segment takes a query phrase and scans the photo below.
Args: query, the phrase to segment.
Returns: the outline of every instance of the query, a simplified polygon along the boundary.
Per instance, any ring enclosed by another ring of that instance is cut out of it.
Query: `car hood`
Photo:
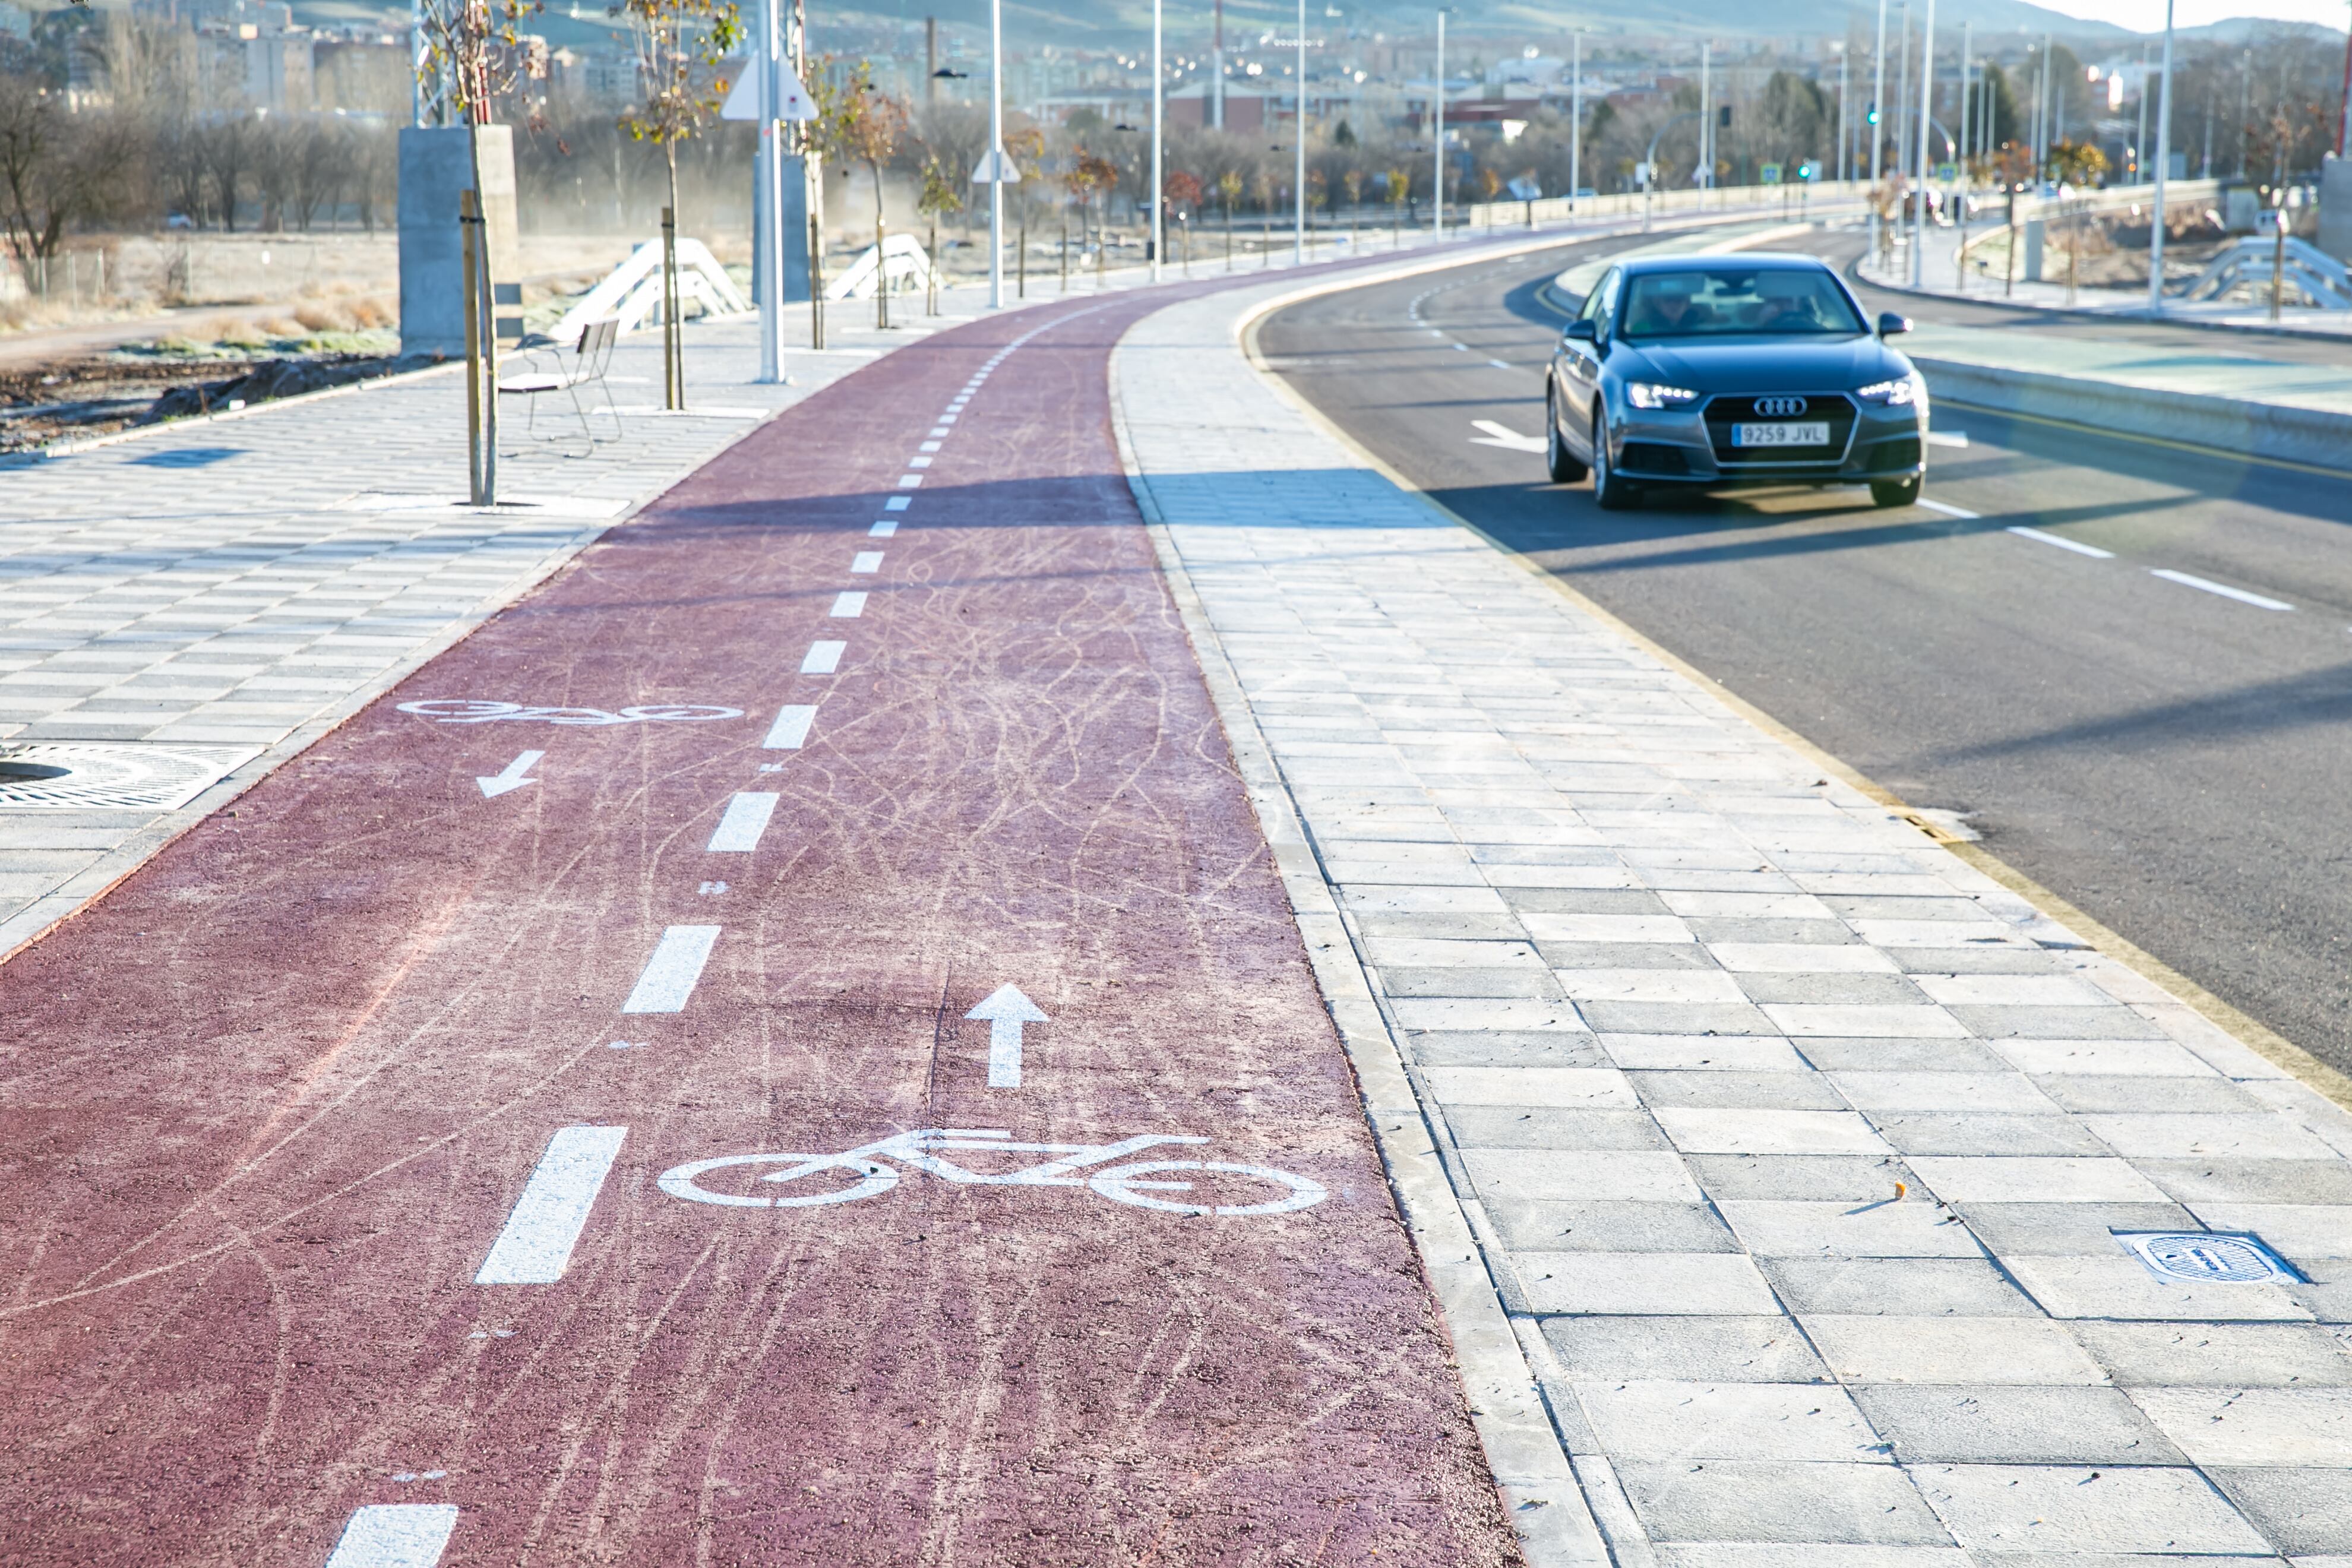
[[[1711,393],[1744,394],[1784,390],[1849,389],[1911,374],[1908,359],[1869,335],[1817,340],[1801,338],[1733,338],[1649,345],[1620,344],[1608,359],[1608,372],[1627,380],[1647,380]]]

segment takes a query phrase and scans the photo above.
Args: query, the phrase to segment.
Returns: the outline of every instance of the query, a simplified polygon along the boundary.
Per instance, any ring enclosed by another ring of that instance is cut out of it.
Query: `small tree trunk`
[[[684,409],[682,348],[682,329],[676,240],[677,201],[677,179],[675,140],[665,138],[666,169],[669,204],[663,209],[662,225],[664,289],[663,299],[666,409]]]

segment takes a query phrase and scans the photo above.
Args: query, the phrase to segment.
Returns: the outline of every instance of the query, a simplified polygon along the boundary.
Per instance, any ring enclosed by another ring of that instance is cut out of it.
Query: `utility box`
[[[402,353],[452,358],[462,356],[465,338],[460,194],[474,187],[477,153],[468,139],[478,137],[481,195],[498,337],[509,344],[521,336],[520,249],[511,129],[503,125],[403,128],[399,133],[398,223]]]
[[[2226,180],[2220,184],[2221,212],[2225,230],[2233,235],[2252,234],[2261,224],[2263,207],[2259,192],[2250,184],[2235,180]]]
[[[2022,260],[2017,276],[2021,281],[2040,282],[2043,278],[2046,224],[2042,218],[2029,218],[2023,226]]]
[[[2320,174],[2317,246],[2326,256],[2338,260],[2352,261],[2352,160],[2330,153],[2324,158]]]

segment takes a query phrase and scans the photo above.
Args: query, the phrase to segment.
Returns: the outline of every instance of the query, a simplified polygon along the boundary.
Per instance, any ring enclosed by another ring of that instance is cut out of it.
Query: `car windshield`
[[[1622,316],[1622,334],[1630,338],[1664,338],[1741,334],[1854,334],[1865,330],[1845,295],[1828,273],[1810,268],[1726,267],[1636,274],[1630,279]]]

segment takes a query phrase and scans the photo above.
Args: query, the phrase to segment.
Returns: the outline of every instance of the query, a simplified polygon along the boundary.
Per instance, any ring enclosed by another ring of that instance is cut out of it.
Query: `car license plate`
[[[1774,423],[1743,423],[1734,425],[1732,445],[1737,447],[1758,447],[1825,446],[1830,443],[1830,427],[1827,422],[1778,422]]]

